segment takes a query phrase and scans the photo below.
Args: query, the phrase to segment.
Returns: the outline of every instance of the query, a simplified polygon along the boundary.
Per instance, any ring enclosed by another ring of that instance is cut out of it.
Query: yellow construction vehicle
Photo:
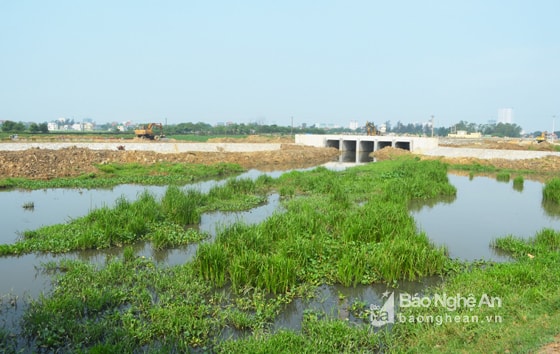
[[[135,134],[138,138],[146,138],[151,140],[155,140],[153,139],[159,140],[160,138],[164,138],[165,136],[163,132],[163,125],[160,123],[148,123],[150,124],[139,125],[135,131],[134,130]],[[159,128],[159,134],[156,133],[154,128]]]
[[[369,136],[373,136],[378,135],[378,132],[374,124],[368,121],[367,120],[365,128],[366,126],[367,135]]]
[[[547,132],[545,131],[541,133],[541,135],[536,138],[536,141],[539,143],[543,142],[547,140]]]

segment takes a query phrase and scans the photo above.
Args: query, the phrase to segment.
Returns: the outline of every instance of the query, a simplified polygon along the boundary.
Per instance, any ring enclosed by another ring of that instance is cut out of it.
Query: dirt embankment
[[[245,152],[228,152],[224,151],[208,152],[160,153],[153,151],[138,151],[118,150],[117,145],[120,140],[115,140],[115,150],[97,150],[74,147],[56,150],[36,148],[20,151],[0,151],[0,178],[13,177],[20,177],[38,179],[49,179],[59,177],[71,177],[97,172],[96,164],[119,163],[129,163],[152,164],[158,162],[211,164],[221,162],[236,163],[248,169],[275,170],[309,167],[323,163],[337,160],[340,151],[333,148],[321,148],[309,147],[293,144],[293,139],[288,137],[271,137],[251,136],[244,139],[230,138],[213,139],[209,142],[218,143],[236,142],[243,143],[282,143],[280,150]],[[560,156],[547,156],[539,158],[521,159],[460,157],[430,156],[418,155],[422,158],[438,159],[453,164],[477,163],[481,165],[492,165],[499,168],[529,170],[546,173],[560,171]],[[464,139],[440,140],[440,146],[453,146],[455,152],[465,148],[497,149],[508,151],[507,154],[516,154],[515,150],[548,151],[555,151],[557,145],[545,142],[538,144],[533,141],[515,140],[515,139],[468,141]],[[384,148],[372,154],[378,160],[388,159],[403,154],[410,154],[409,151],[391,148]]]
[[[450,164],[478,164],[483,166],[490,165],[502,169],[511,169],[528,170],[536,172],[549,173],[560,171],[560,156],[546,156],[539,158],[521,159],[499,158],[485,159],[473,157],[455,157],[437,156],[417,155],[423,159],[437,159]],[[387,147],[373,153],[372,156],[375,157],[377,161],[391,159],[404,154],[411,154],[411,152],[409,151]]]
[[[508,150],[518,150],[541,151],[556,151],[557,145],[548,141],[538,142],[534,139],[510,138],[480,138],[476,139],[460,138],[439,138],[439,146],[446,147],[473,148]]]
[[[264,170],[307,167],[331,161],[337,158],[338,150],[331,148],[319,148],[299,146],[286,144],[279,150],[255,152],[214,152],[158,153],[153,151],[95,150],[74,147],[55,150],[50,150],[37,148],[21,151],[0,151],[0,178],[13,177],[20,177],[36,179],[50,179],[58,177],[74,177],[85,174],[97,172],[96,164],[121,163],[130,163],[151,164],[159,162],[212,164],[220,162],[236,163],[246,168],[258,168]]]

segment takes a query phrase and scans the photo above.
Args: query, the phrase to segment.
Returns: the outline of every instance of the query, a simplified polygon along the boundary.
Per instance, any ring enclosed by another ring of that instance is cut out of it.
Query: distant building
[[[57,122],[51,122],[47,123],[48,132],[49,131],[55,131],[59,130],[59,126]]]
[[[498,110],[498,123],[508,124],[512,124],[513,122],[513,109],[511,108],[502,108]]]
[[[352,120],[354,121],[351,121],[349,125],[349,129],[353,130],[357,130],[359,128],[359,124],[358,121]]]

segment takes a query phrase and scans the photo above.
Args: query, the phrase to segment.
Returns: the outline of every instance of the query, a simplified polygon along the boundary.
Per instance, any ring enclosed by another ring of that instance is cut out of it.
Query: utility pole
[[[551,142],[554,142],[555,128],[555,115],[553,115],[552,128],[551,138]]]
[[[434,115],[431,115],[431,134],[433,138],[434,135]]]
[[[291,134],[293,137],[293,115],[291,118]]]

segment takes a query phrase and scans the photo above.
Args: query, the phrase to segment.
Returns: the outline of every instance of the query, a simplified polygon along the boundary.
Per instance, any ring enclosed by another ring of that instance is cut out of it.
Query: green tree
[[[20,133],[25,131],[25,125],[21,122],[16,122],[18,123],[8,120],[6,120],[2,125],[2,131],[5,132],[16,133]]]
[[[29,131],[32,133],[38,133],[40,131],[39,128],[38,124],[37,124],[33,122],[34,123],[31,123],[29,127]]]
[[[519,126],[515,124],[507,123],[498,123],[495,128],[494,133],[494,135],[502,137],[520,137],[521,135],[522,128]]]
[[[49,125],[45,122],[40,124],[39,125],[39,131],[42,133],[49,133],[48,126]]]

